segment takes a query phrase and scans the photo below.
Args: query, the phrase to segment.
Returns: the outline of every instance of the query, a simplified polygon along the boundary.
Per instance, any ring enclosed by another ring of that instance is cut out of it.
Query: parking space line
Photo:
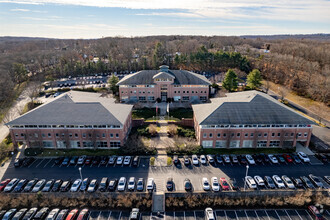
[[[152,211],[150,214],[150,220],[152,220]]]
[[[139,216],[139,220],[141,220],[142,216],[142,212]]]
[[[196,214],[194,210],[194,216],[195,220],[196,220]]]
[[[249,220],[249,216],[247,214],[246,210],[244,210],[245,214],[246,215],[248,220]]]
[[[307,212],[307,213],[311,220],[313,220],[314,219],[307,210],[303,210],[306,212]]]
[[[51,167],[53,168],[55,165],[55,161]]]
[[[164,220],[166,220],[166,212],[164,212]]]
[[[184,220],[186,219],[185,215],[185,211],[183,212],[184,216]]]
[[[274,210],[279,219],[281,220],[281,219],[277,211],[275,210]]]
[[[122,212],[121,210],[118,218],[118,220],[120,220],[122,213]]]
[[[67,167],[71,166],[70,165],[70,162],[69,160]]]
[[[254,211],[258,219],[259,220],[260,220],[260,219],[255,209]]]
[[[292,219],[288,213],[287,210],[284,210],[287,215],[290,219],[291,220],[292,220]]]
[[[108,218],[108,220],[109,220],[112,213],[112,211],[110,211]]]
[[[238,216],[236,211],[234,210],[236,218],[237,220],[238,218]]]
[[[270,218],[267,212],[267,210],[265,210],[265,212],[269,220],[270,220]]]
[[[174,219],[175,220],[175,210],[174,213],[173,217],[174,216],[173,220]]]
[[[101,215],[102,211],[100,211],[98,215],[98,216],[97,220],[99,220],[99,219]]]
[[[295,210],[300,219],[302,220],[302,218],[298,212],[299,211]]]
[[[226,217],[226,220],[228,220],[227,214],[225,210],[224,212]]]
[[[328,214],[329,216],[330,214],[330,213],[327,209],[326,211]]]
[[[44,168],[49,164],[47,163],[51,163],[49,162],[53,160],[51,158],[44,166],[43,168]]]
[[[37,160],[37,159],[33,161],[28,167],[29,169]]]

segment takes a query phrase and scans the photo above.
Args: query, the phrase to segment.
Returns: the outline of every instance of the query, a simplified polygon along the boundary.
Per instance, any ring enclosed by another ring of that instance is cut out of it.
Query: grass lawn
[[[142,118],[146,119],[151,118],[154,116],[156,116],[156,109],[154,108],[143,108],[141,109],[134,109],[132,112],[132,118],[134,119],[138,119]]]
[[[174,117],[175,118],[181,119],[184,118],[193,118],[193,110],[190,108],[178,108],[174,109],[170,109],[169,115]]]
[[[221,149],[207,148],[203,148],[202,150],[203,154],[253,154],[260,153],[271,154],[286,153],[290,153],[295,152],[295,148],[286,149],[278,148],[247,148],[241,149],[243,148],[233,149]]]

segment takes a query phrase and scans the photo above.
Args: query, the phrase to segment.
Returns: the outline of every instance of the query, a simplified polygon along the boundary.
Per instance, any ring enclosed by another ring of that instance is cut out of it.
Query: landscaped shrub
[[[171,157],[167,157],[167,164],[168,166],[172,165],[172,158]]]
[[[153,124],[150,124],[147,129],[148,129],[148,133],[149,132],[151,136],[155,136],[157,133],[157,126]]]
[[[177,128],[177,132],[179,136],[191,138],[195,138],[195,130],[192,128],[183,127],[180,126]]]
[[[24,152],[24,155],[27,156],[35,156],[40,155],[43,151],[43,149],[41,148],[26,148]]]
[[[178,133],[177,129],[178,130],[177,126],[173,124],[169,124],[171,125],[168,125],[167,130],[167,132],[169,136],[173,136],[177,134]]]
[[[150,160],[150,165],[153,166],[154,166],[155,162],[155,157],[151,157]]]

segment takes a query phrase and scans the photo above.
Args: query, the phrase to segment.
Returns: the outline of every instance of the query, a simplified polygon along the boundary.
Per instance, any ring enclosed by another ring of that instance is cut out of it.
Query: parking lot
[[[246,169],[246,165],[236,164],[209,164],[196,166],[191,164],[187,166],[183,163],[182,157],[179,164],[175,166],[151,167],[149,164],[149,157],[141,158],[136,167],[131,164],[127,166],[123,165],[82,165],[82,178],[97,179],[99,182],[103,177],[107,177],[111,179],[115,178],[126,177],[127,179],[131,177],[140,178],[144,178],[144,181],[151,177],[155,179],[156,191],[166,191],[165,182],[169,177],[173,178],[176,191],[184,191],[183,182],[185,178],[190,178],[194,191],[203,191],[201,180],[202,177],[206,177],[210,180],[211,177],[225,177],[226,179],[233,178],[237,180],[239,187],[243,187]],[[69,166],[55,165],[55,159],[47,158],[43,159],[39,158],[27,167],[23,167],[15,168],[12,162],[2,179],[9,178],[31,179],[34,178],[50,180],[51,179],[74,180],[80,178],[79,165]],[[248,172],[249,176],[261,175],[259,176],[285,175],[292,177],[308,176],[309,174],[313,174],[317,176],[322,176],[329,175],[330,171],[330,164],[314,165],[309,163],[295,164],[274,164],[268,163],[266,164],[250,165]],[[324,181],[325,185],[328,186]]]
[[[214,213],[217,220],[223,219],[224,220],[314,220],[314,219],[307,210],[301,209],[288,209],[256,210],[246,209],[248,210],[214,210]],[[163,213],[159,216],[152,213],[148,213],[144,212],[140,214],[140,219],[145,220],[157,219],[176,220],[205,220],[205,215],[203,210],[197,210],[195,211],[187,211],[167,212]],[[89,218],[91,220],[125,220],[129,218],[129,212],[119,211],[91,211]],[[329,210],[325,210],[324,215],[326,219],[330,219],[330,214]]]

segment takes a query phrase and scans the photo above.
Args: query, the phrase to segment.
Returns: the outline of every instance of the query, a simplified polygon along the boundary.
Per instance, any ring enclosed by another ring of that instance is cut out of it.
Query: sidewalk
[[[1,181],[3,177],[8,168],[11,163],[14,163],[14,161],[16,158],[20,158],[24,157],[24,149],[25,149],[22,145],[19,149],[18,153],[6,161],[5,163],[1,164],[0,165],[0,179]]]

